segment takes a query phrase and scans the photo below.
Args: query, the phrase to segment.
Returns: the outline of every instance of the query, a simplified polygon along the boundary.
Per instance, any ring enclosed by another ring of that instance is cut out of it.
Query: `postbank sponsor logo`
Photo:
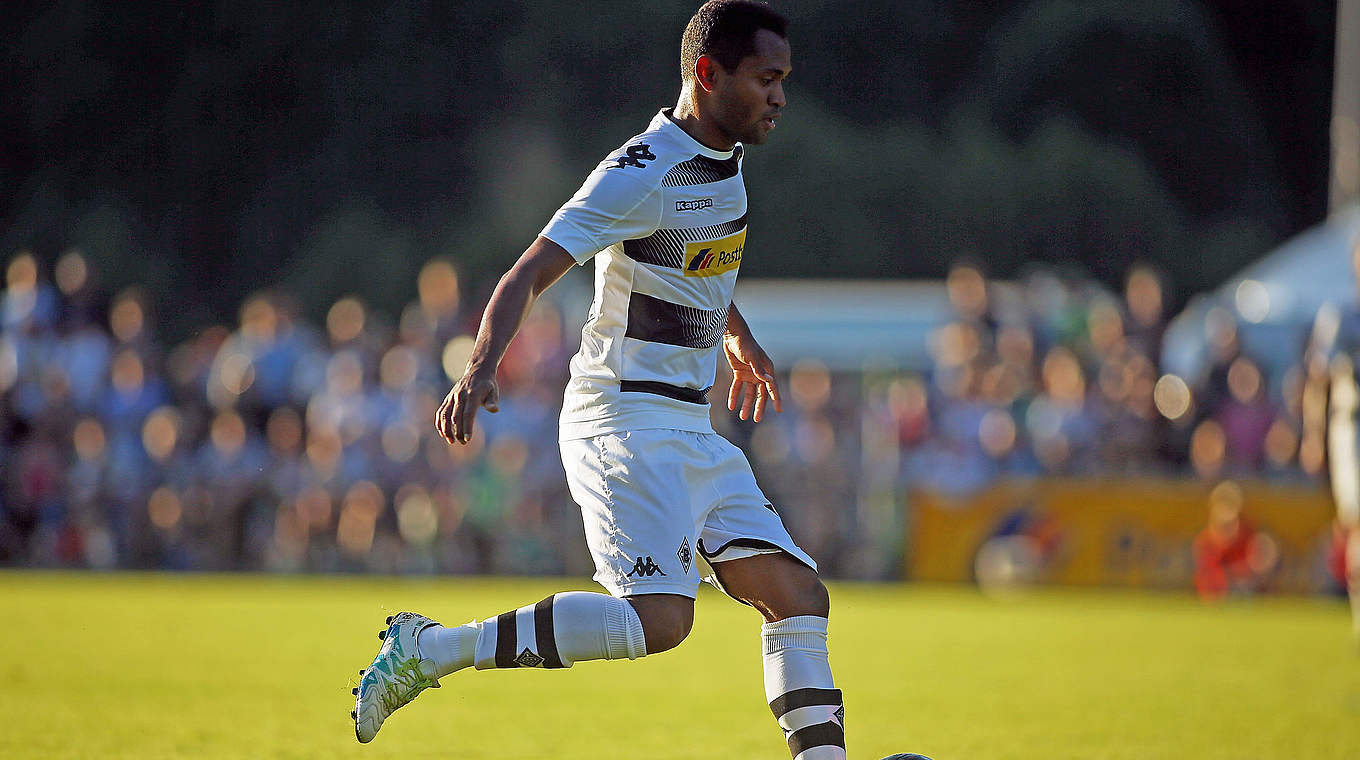
[[[742,259],[746,232],[744,228],[737,233],[714,241],[694,242],[686,244],[684,259],[684,276],[689,277],[706,277],[718,275],[738,268]]]

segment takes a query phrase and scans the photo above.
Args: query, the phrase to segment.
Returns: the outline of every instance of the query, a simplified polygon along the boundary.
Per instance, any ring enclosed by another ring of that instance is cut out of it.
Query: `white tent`
[[[803,358],[816,358],[833,370],[854,371],[868,368],[887,369],[923,369],[930,365],[929,337],[952,314],[943,281],[909,281],[751,279],[739,281],[734,299],[758,340],[781,368]]]
[[[952,312],[943,280],[815,280],[747,278],[739,281],[733,298],[761,344],[783,371],[800,359],[816,359],[834,371],[859,371],[867,369],[924,370],[930,366],[929,339],[934,331],[949,320]],[[561,314],[571,336],[585,320],[592,298],[591,272],[577,267],[546,293],[548,299]]]
[[[1165,370],[1186,377],[1196,376],[1208,363],[1208,333],[1211,313],[1218,308],[1236,317],[1244,350],[1276,373],[1297,359],[1302,350],[1302,341],[1320,307],[1327,303],[1342,306],[1360,301],[1351,255],[1360,239],[1360,207],[1355,207],[1295,236],[1209,293],[1199,295],[1170,323],[1164,340],[1163,363]]]

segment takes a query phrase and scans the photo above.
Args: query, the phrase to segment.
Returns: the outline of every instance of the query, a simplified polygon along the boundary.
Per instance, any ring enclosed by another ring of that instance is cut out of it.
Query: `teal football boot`
[[[360,684],[351,691],[356,697],[355,709],[351,711],[357,740],[363,743],[371,742],[382,725],[398,708],[407,704],[426,688],[438,688],[434,661],[421,658],[417,644],[417,637],[423,629],[439,624],[426,617],[410,612],[402,612],[386,619],[389,627],[378,634],[383,643],[369,668],[360,671]]]

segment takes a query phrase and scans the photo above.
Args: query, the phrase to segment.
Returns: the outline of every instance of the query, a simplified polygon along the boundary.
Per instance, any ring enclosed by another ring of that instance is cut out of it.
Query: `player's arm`
[[[507,348],[527,317],[540,294],[565,274],[577,262],[563,247],[540,235],[500,280],[484,312],[472,354],[463,376],[451,389],[437,411],[435,423],[438,431],[447,441],[465,444],[470,440],[477,408],[482,407],[493,413],[498,410],[497,368]]]
[[[743,420],[751,419],[759,423],[763,418],[767,402],[772,402],[776,412],[782,412],[782,402],[774,371],[773,362],[756,341],[748,325],[734,302],[729,307],[727,323],[723,338],[724,353],[733,372],[733,381],[729,392],[728,409],[735,411],[740,407],[739,417]]]
[[[436,414],[436,429],[448,442],[468,443],[472,434],[475,415],[479,407],[497,412],[498,392],[494,378],[500,360],[540,294],[575,264],[583,264],[599,251],[622,240],[643,237],[656,229],[661,215],[659,177],[641,174],[641,168],[628,168],[607,160],[596,167],[573,197],[557,211],[537,239],[501,279],[484,312],[468,368],[443,401]]]

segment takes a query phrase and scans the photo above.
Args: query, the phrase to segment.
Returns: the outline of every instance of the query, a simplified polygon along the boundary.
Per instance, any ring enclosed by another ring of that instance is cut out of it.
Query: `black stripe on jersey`
[[[564,668],[555,642],[552,605],[556,595],[547,598],[537,603],[534,610],[534,621],[537,653],[543,658],[543,668]]]
[[[668,229],[659,229],[647,237],[623,241],[624,253],[636,262],[678,269],[682,269],[684,265],[684,250],[687,243],[715,240],[737,233],[746,227],[746,215],[738,219],[704,227]]]
[[[844,729],[833,721],[829,721],[799,729],[788,736],[788,743],[792,756],[796,757],[801,753],[811,748],[819,746],[835,746],[844,749]]]
[[[705,405],[708,403],[707,394],[712,388],[696,389],[679,386],[657,381],[639,381],[621,380],[620,385],[620,392],[640,392],[663,396],[689,403]]]
[[[700,155],[675,165],[663,175],[661,186],[670,187],[691,186],[716,182],[736,176],[740,169],[741,147],[736,147],[731,158],[719,160]]]
[[[842,692],[837,689],[803,688],[788,692],[770,702],[770,707],[775,717],[779,718],[793,710],[805,707],[817,705],[838,707],[842,705]]]
[[[497,668],[508,668],[519,667],[515,660],[516,656],[517,638],[516,611],[510,611],[499,615],[497,619],[497,636],[495,656],[495,664]]]
[[[634,339],[698,349],[708,349],[717,345],[725,329],[729,307],[713,310],[708,310],[680,305],[642,294],[634,292],[630,295],[627,330],[624,336]]]

